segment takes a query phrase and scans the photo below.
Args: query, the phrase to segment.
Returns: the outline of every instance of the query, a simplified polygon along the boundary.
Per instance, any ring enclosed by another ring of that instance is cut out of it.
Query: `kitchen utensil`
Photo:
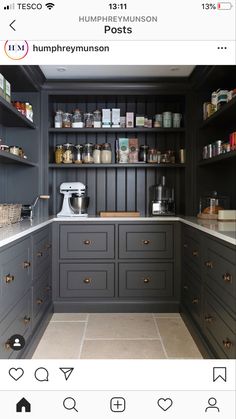
[[[159,215],[175,215],[174,189],[175,188],[166,186],[166,180],[165,176],[162,176],[161,181],[158,185],[153,185],[150,189],[150,213],[152,216]]]
[[[86,196],[86,187],[83,183],[79,182],[65,182],[60,185],[60,193],[64,195],[62,210],[56,215],[59,217],[88,217],[87,210],[89,203],[89,197]]]

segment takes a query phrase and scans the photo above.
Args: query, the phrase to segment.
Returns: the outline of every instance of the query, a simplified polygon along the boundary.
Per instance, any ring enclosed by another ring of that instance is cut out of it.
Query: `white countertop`
[[[201,220],[195,217],[128,217],[113,217],[109,218],[105,217],[61,217],[52,217],[45,218],[36,218],[32,220],[25,220],[19,223],[13,224],[9,226],[0,227],[0,247],[4,246],[29,234],[53,222],[97,222],[101,221],[110,222],[118,221],[129,222],[161,222],[178,221],[191,226],[206,233],[236,246],[236,222],[218,222],[214,220]]]

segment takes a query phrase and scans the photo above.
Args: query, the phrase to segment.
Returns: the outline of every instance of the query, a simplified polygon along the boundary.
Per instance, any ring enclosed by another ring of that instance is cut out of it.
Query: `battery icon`
[[[230,9],[234,6],[229,2],[221,2],[217,3],[217,9],[220,10],[232,10]]]

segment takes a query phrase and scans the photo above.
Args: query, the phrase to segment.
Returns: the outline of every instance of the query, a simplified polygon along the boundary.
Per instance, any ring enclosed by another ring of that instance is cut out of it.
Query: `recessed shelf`
[[[36,167],[39,165],[21,157],[16,156],[8,152],[4,151],[0,151],[0,165],[1,163],[6,164],[17,164],[27,166]]]
[[[217,111],[212,115],[210,117],[203,121],[201,128],[204,128],[212,125],[217,126],[221,124],[223,121],[224,127],[228,123],[235,121],[236,107],[236,97],[234,97],[231,101],[224,105],[221,109]]]
[[[29,120],[24,116],[19,113],[20,112],[4,99],[0,96],[0,124],[1,124],[7,127],[23,127],[28,128],[35,129],[35,125]]]
[[[181,133],[185,132],[185,128],[49,128],[49,133],[123,133],[128,132],[132,133],[136,132],[137,133],[141,132],[150,133]]]
[[[198,163],[199,166],[204,166],[219,162],[220,162],[231,159],[236,157],[236,151],[232,151],[225,154],[222,154],[220,155],[209,159],[203,160]]]
[[[49,168],[54,169],[71,169],[69,168],[80,169],[87,168],[91,169],[96,168],[96,169],[103,168],[118,168],[116,169],[123,168],[156,168],[154,169],[161,168],[184,168],[187,166],[184,164],[179,164],[181,163],[173,164],[150,164],[146,163],[142,164],[143,163],[121,164],[117,163],[107,164],[59,164],[51,163],[50,165],[49,163]]]

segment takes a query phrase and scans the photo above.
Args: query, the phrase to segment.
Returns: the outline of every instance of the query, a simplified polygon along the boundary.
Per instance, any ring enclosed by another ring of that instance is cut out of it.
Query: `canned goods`
[[[163,127],[166,128],[171,128],[172,126],[172,113],[170,112],[164,112],[163,115]]]

